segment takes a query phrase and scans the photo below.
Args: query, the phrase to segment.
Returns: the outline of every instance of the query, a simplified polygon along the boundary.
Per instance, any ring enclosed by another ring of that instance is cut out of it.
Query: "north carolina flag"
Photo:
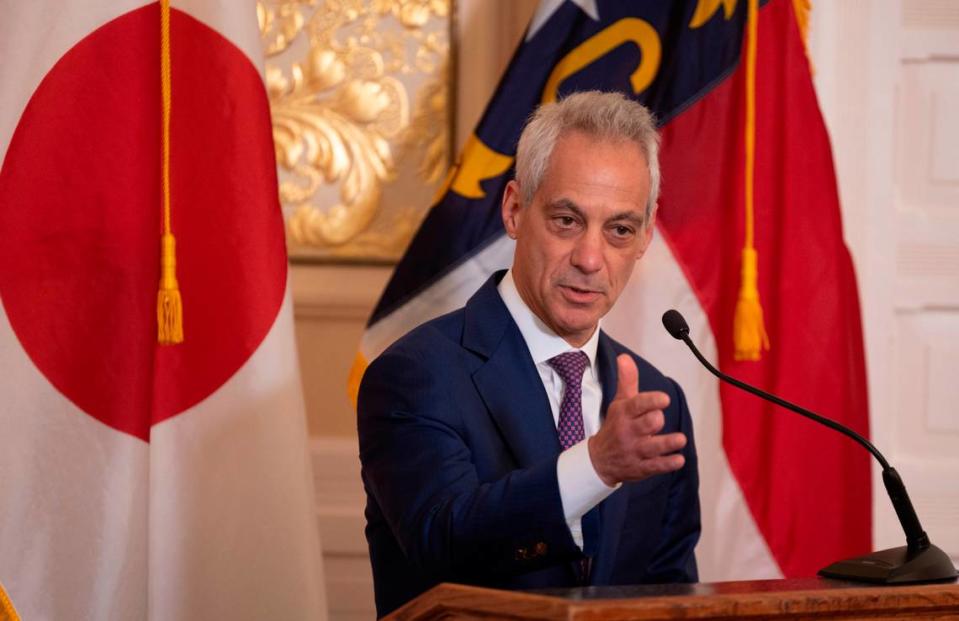
[[[157,292],[160,270],[161,192],[160,10],[158,3],[127,0],[5,2],[0,27],[0,409],[0,581],[23,619],[316,619],[326,617],[304,411],[296,361],[283,226],[278,200],[269,110],[260,68],[262,56],[254,1],[175,0],[172,12],[171,223],[177,242],[177,274],[184,307],[184,343],[172,346],[157,345]]]
[[[699,454],[704,533],[697,552],[702,581],[809,576],[830,562],[871,550],[871,486],[869,454],[844,437],[717,382],[659,323],[663,311],[677,307],[689,320],[693,340],[720,369],[839,421],[867,436],[868,418],[860,312],[850,256],[844,244],[830,146],[817,103],[801,31],[805,1],[769,0],[758,10],[754,93],[756,101],[754,246],[758,255],[758,289],[771,348],[757,361],[737,361],[733,333],[745,236],[746,86],[747,0],[647,1],[544,0],[449,179],[446,191],[432,208],[391,279],[368,325],[351,381],[356,386],[366,364],[399,336],[427,319],[459,307],[493,271],[511,265],[513,244],[502,231],[500,193],[511,176],[516,143],[525,120],[538,104],[577,90],[621,90],[651,108],[661,123],[663,185],[654,240],[616,306],[602,322],[605,330],[682,383],[693,415]]]

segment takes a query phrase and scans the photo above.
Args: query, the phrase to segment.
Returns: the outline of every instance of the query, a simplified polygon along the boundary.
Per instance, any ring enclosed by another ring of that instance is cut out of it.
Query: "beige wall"
[[[378,266],[320,265],[293,265],[291,271],[296,329],[302,382],[306,401],[309,427],[312,436],[356,437],[356,429],[352,405],[347,395],[346,383],[357,347],[368,317],[390,274],[390,268]]]

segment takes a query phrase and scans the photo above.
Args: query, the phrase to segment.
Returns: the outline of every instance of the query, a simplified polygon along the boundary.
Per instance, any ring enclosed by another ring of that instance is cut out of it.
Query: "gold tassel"
[[[762,350],[769,350],[769,340],[764,326],[763,311],[759,298],[758,285],[757,254],[754,248],[745,248],[742,253],[741,285],[734,318],[734,339],[735,349],[734,356],[736,360],[756,361],[760,359]]]
[[[161,278],[157,301],[158,342],[164,345],[183,343],[183,320],[182,301],[175,274],[175,239],[172,234],[164,234],[162,238],[161,259]]]
[[[181,297],[176,277],[175,239],[171,231],[170,164],[170,119],[172,82],[171,78],[170,41],[170,11],[169,0],[161,0],[161,96],[162,100],[161,173],[163,232],[161,239],[161,275],[157,299],[158,343],[162,345],[178,344],[183,342],[183,311]]]
[[[12,602],[0,583],[0,620],[5,621],[20,621],[20,617],[17,612]]]
[[[749,0],[747,20],[746,81],[745,164],[744,196],[745,200],[745,240],[742,252],[741,283],[734,319],[734,356],[735,360],[759,361],[763,350],[768,350],[770,346],[763,319],[763,313],[758,288],[758,257],[754,244],[754,182],[755,160],[755,84],[758,20],[758,0]]]
[[[809,50],[808,39],[810,15],[812,9],[811,0],[793,0],[792,4],[797,22],[797,26],[802,40],[806,57],[809,64],[811,74],[815,75],[815,70]]]
[[[793,6],[797,21],[797,23],[804,46],[808,46],[808,34],[811,8],[811,0],[793,0]]]

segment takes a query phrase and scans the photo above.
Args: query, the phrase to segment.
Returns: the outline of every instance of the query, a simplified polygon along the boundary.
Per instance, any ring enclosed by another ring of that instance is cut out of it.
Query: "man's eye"
[[[565,227],[572,227],[575,223],[575,219],[570,216],[556,216],[556,221],[560,226]]]
[[[614,234],[618,237],[629,237],[634,233],[633,229],[627,226],[622,225],[618,225],[613,228]]]

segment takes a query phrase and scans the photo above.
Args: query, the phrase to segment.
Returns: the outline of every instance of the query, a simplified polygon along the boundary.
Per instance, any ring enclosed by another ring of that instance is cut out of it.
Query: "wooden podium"
[[[911,618],[936,619],[959,619],[959,585],[955,581],[931,585],[889,587],[814,578],[810,579],[731,582],[688,585],[656,585],[559,589],[530,592],[513,592],[451,584],[442,584],[421,595],[385,618],[399,620],[495,619],[532,621],[547,620],[626,620],[768,618],[876,619]]]

